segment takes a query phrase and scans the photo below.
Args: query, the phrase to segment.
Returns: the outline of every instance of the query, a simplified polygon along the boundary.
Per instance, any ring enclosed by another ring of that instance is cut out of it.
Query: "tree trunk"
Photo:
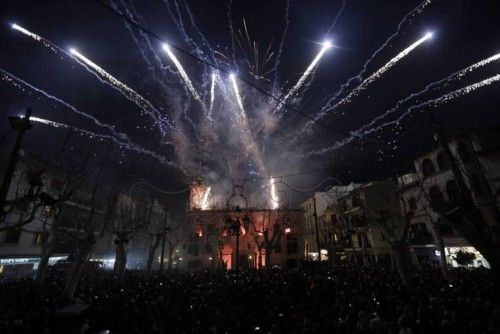
[[[273,249],[272,247],[266,247],[265,250],[265,266],[266,270],[270,271],[272,269],[271,262],[271,253]]]
[[[116,240],[115,254],[114,273],[116,278],[118,282],[122,282],[124,278],[127,260],[127,242],[122,239]]]
[[[168,251],[168,260],[167,269],[169,272],[172,268],[173,257],[175,250],[175,245],[171,245],[169,242]]]
[[[161,235],[156,235],[154,238],[154,240],[151,245],[149,249],[146,269],[148,276],[151,274],[153,262],[155,257],[156,251],[160,243],[161,239]]]
[[[72,301],[80,278],[91,248],[91,244],[87,243],[82,243],[76,252],[70,270],[66,283],[63,290],[63,296]]]
[[[366,242],[364,235],[364,232],[362,232],[361,234],[360,232],[361,242],[361,250],[363,266],[367,266],[368,264],[367,254],[366,251],[367,247]]]
[[[440,253],[439,260],[440,258],[440,265],[442,272],[443,277],[446,279],[450,278],[449,277],[449,273],[448,266],[446,258],[445,248],[444,241],[438,226],[434,223],[432,223],[431,226],[431,230],[435,240],[436,241],[436,245]]]
[[[262,269],[262,248],[258,248],[258,269]]]
[[[412,269],[412,263],[411,259],[410,250],[407,243],[400,241],[391,242],[391,250],[393,254],[394,258],[402,283],[405,287],[410,288],[413,286]]]
[[[52,253],[52,250],[51,250],[43,253],[42,253],[40,261],[37,270],[35,278],[35,283],[39,285],[43,284],[44,281],[47,273],[49,259]]]
[[[43,284],[47,272],[49,259],[53,253],[53,251],[55,244],[55,240],[42,240],[41,247],[41,258],[37,270],[35,278],[35,283],[39,285]],[[46,238],[43,235],[42,238]]]

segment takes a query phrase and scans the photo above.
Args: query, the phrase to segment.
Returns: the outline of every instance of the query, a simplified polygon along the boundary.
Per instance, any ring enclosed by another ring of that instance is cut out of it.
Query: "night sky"
[[[248,188],[263,192],[261,177],[285,175],[317,170],[313,173],[283,179],[293,187],[308,188],[330,176],[345,182],[382,178],[407,171],[412,159],[434,146],[426,114],[418,112],[402,121],[398,127],[392,126],[326,154],[307,156],[308,152],[330,146],[393,106],[400,99],[453,72],[500,52],[500,13],[494,1],[454,0],[434,1],[420,13],[403,24],[400,32],[371,62],[363,78],[368,76],[428,31],[434,32],[433,38],[421,45],[348,103],[335,110],[307,133],[298,134],[308,119],[296,111],[313,117],[346,80],[359,73],[365,62],[397,28],[401,19],[423,1],[377,1],[347,0],[343,11],[328,35],[328,31],[344,1],[290,1],[288,11],[288,28],[276,73],[272,71],[286,24],[287,1],[233,1],[230,7],[227,1],[152,1],[114,0],[107,3],[157,34],[164,41],[210,61],[215,58],[218,65],[270,93],[283,96],[294,84],[318,52],[324,39],[330,39],[335,46],[326,52],[304,87],[279,119],[269,118],[276,106],[262,93],[240,81],[239,85],[251,133],[265,164],[265,171],[243,149],[235,134],[243,124],[235,112],[238,108],[234,101],[226,101],[233,93],[226,74],[220,73],[221,86],[216,86],[213,124],[207,121],[204,111],[190,93],[157,40],[132,27],[95,1],[4,1],[0,2],[0,67],[125,133],[141,146],[165,156],[180,168],[169,167],[149,156],[127,151],[107,141],[102,143],[80,136],[75,142],[112,157],[116,171],[128,176],[131,183],[142,178],[164,189],[181,189],[200,168],[205,179],[221,193],[227,191],[234,174],[251,179]],[[498,82],[434,108],[436,116],[449,134],[500,124]],[[151,118],[141,115],[137,107],[64,54],[55,53],[38,42],[10,28],[14,22],[48,39],[64,49],[75,48],[143,96],[176,123],[176,130],[169,129],[163,138]],[[3,157],[14,137],[5,116],[19,114],[28,106],[33,107],[35,116],[102,133],[106,131],[39,94],[22,91],[5,81],[0,81],[2,152]],[[36,123],[26,138],[25,149],[38,156],[48,155],[63,139],[67,131]],[[204,102],[208,104],[212,69],[174,50]],[[496,61],[432,93],[420,97],[419,103],[500,73],[500,63]],[[249,34],[249,42],[258,44],[260,78],[247,66],[254,63],[254,53],[247,52],[245,26]],[[230,21],[236,34],[241,31],[243,49],[236,44],[233,60]],[[305,195],[285,188],[293,202]],[[266,64],[263,59],[268,48],[273,54]],[[174,140],[169,134],[177,130]],[[402,108],[389,121],[406,109]]]

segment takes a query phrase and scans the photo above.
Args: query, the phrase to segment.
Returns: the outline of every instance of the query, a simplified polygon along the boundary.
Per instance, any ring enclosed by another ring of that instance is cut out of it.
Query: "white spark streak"
[[[33,33],[26,29],[14,23],[14,24],[11,25],[12,29],[14,29],[34,39],[38,41],[42,41],[42,37],[34,33]]]
[[[65,101],[57,97],[52,95],[41,89],[34,86],[13,74],[1,68],[0,67],[0,71],[3,80],[10,83],[15,87],[25,92],[24,86],[44,96],[49,99],[58,103],[69,109],[73,112],[86,118],[92,121],[96,125],[105,129],[111,132],[114,136],[119,138],[125,141],[130,144],[131,142],[130,138],[124,133],[119,132],[115,130],[114,126],[109,124],[103,123],[93,116],[82,111]]]
[[[211,78],[210,99],[210,101],[209,116],[213,111],[213,106],[215,95],[215,88],[216,74],[214,73],[212,73]]]
[[[441,84],[447,83],[455,80],[460,79],[469,73],[494,61],[500,59],[500,53],[492,56],[475,63],[465,68],[455,72],[451,74],[445,78],[435,82],[430,83],[423,89],[415,93],[413,93],[402,99],[398,101],[394,107],[388,110],[382,114],[376,117],[370,122],[364,125],[358,130],[352,132],[353,135],[357,135],[361,133],[389,115],[395,112],[405,103],[425,93],[434,88],[437,90],[442,86]]]
[[[302,75],[297,82],[289,91],[285,96],[280,104],[280,107],[299,90],[303,85],[305,81],[311,73],[311,72],[316,66],[326,51],[332,47],[332,45],[330,41],[325,41],[322,46],[322,47],[320,51],[310,64]]]
[[[315,119],[315,121],[319,120],[324,115],[323,111],[329,109],[333,102],[349,87],[352,82],[356,81],[361,84],[362,78],[368,67],[378,54],[397,36],[398,36],[405,23],[419,14],[431,3],[431,0],[425,0],[420,4],[404,16],[397,26],[397,30],[387,38],[384,42],[365,62],[361,71],[356,75],[350,78],[343,84],[340,87],[326,103],[321,109],[320,113],[318,115]],[[309,121],[301,132],[301,133],[310,128],[314,123],[313,121]]]
[[[205,191],[203,197],[201,205],[201,210],[207,210],[209,206],[209,204],[208,200],[211,189],[211,187],[208,187]]]
[[[166,135],[162,125],[166,124],[170,127],[174,126],[172,123],[167,117],[162,115],[150,102],[125,84],[121,82],[98,65],[80,53],[75,49],[70,49],[68,52],[52,42],[16,24],[12,24],[12,28],[34,39],[55,52],[60,52],[72,58],[85,68],[88,71],[95,75],[100,81],[109,85],[113,88],[117,90],[141,109],[152,117],[159,128],[163,135]]]
[[[432,38],[433,34],[429,32],[422,37],[413,43],[398,54],[394,57],[387,63],[363,81],[355,88],[345,97],[330,108],[326,109],[319,114],[316,118],[316,120],[322,118],[325,114],[334,109],[342,105],[350,102],[352,98],[356,96],[370,84],[379,78],[392,67],[416,48],[424,42]]]
[[[198,101],[204,110],[206,110],[206,107],[197,91],[196,90],[193,84],[182,65],[179,61],[175,55],[171,50],[168,44],[163,44],[163,48],[166,52],[169,57],[176,67],[184,81],[188,89],[196,100]]]
[[[470,93],[480,88],[491,85],[496,82],[500,81],[500,74],[491,77],[443,95],[437,98],[423,102],[419,104],[410,107],[396,119],[392,121],[384,123],[376,127],[367,130],[354,136],[350,136],[342,140],[337,142],[329,147],[319,150],[307,153],[306,156],[319,155],[333,151],[350,143],[357,138],[362,138],[389,126],[400,123],[404,118],[416,110],[428,106],[436,106],[462,96]]]
[[[245,117],[245,111],[242,100],[239,90],[238,84],[237,84],[235,75],[231,73],[230,75],[230,79],[232,83],[233,88],[236,98],[238,105],[240,108],[242,117]]]
[[[128,150],[143,154],[148,155],[156,159],[161,163],[165,165],[176,166],[173,162],[169,161],[164,157],[152,151],[143,148],[136,144],[118,141],[116,138],[110,135],[96,133],[70,125],[49,120],[37,117],[31,116],[29,119],[30,121],[47,125],[57,128],[62,128],[69,129],[76,132],[86,136],[92,139],[106,140],[110,140],[119,146]]]
[[[41,43],[52,51],[56,53],[60,52],[62,53],[66,53],[64,50],[50,41],[37,34],[34,33],[22,27],[15,23],[11,25],[12,29],[16,30],[37,41]]]
[[[70,53],[76,61],[92,72],[92,69],[106,81],[111,87],[116,89],[129,100],[137,105],[144,112],[153,117],[163,135],[166,134],[161,125],[166,121],[170,128],[174,125],[170,121],[166,120],[164,116],[146,99],[131,88],[106,71],[100,66],[79,52],[79,51],[71,47]],[[84,64],[80,63],[81,60]]]
[[[270,190],[271,200],[271,209],[277,209],[279,206],[279,198],[276,192],[275,183],[274,179],[271,175],[270,183],[270,187],[271,191]]]

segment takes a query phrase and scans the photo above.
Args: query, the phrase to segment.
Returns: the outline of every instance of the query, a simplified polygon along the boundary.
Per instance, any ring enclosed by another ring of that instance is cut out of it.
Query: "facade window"
[[[459,192],[458,187],[455,181],[456,180],[451,180],[446,183],[446,190],[448,197],[448,198],[451,203],[455,203],[458,200],[459,196]]]
[[[468,152],[467,145],[463,142],[459,142],[457,146],[457,151],[459,156],[463,163],[467,163],[468,162],[470,157]]]
[[[197,244],[189,244],[187,248],[187,253],[189,254],[193,254],[195,256],[199,255],[198,254],[199,248]]]
[[[441,171],[445,171],[449,169],[449,164],[448,160],[443,151],[440,151],[437,156],[437,160],[439,169]]]
[[[215,224],[210,224],[208,225],[207,226],[207,235],[210,236],[215,236],[216,234],[216,229],[214,225]]]
[[[442,193],[438,187],[434,186],[430,188],[429,193],[431,204],[435,210],[439,211],[443,209],[444,205],[444,198]]]
[[[425,177],[428,177],[434,174],[435,172],[435,168],[433,163],[431,159],[427,158],[422,161],[422,172]]]
[[[36,246],[40,246],[41,245],[43,236],[43,232],[36,232],[34,235],[32,244]]]
[[[481,182],[481,178],[478,175],[474,174],[470,176],[470,181],[472,189],[477,196],[482,196],[491,195],[489,189],[490,188],[485,187],[483,182]]]
[[[61,191],[63,187],[64,183],[62,180],[57,179],[53,178],[55,179],[51,179],[50,184],[52,189],[56,191]]]
[[[277,242],[275,245],[274,250],[275,253],[281,253],[282,251],[282,249],[281,242]]]
[[[331,217],[331,223],[332,225],[336,225],[338,222],[337,216],[336,214],[332,214]]]
[[[411,211],[412,209],[413,211],[417,209],[417,203],[415,198],[413,197],[411,197],[408,201],[408,205]]]
[[[360,207],[361,205],[361,200],[359,195],[354,195],[352,198],[352,207],[355,208]]]
[[[287,254],[297,254],[298,252],[298,242],[296,237],[293,237],[289,234],[287,237],[287,244],[286,242],[287,250]]]
[[[4,242],[4,244],[16,244],[19,242],[21,234],[21,230],[8,230],[5,235]]]
[[[411,244],[428,244],[433,242],[433,240],[430,234],[427,229],[427,227],[425,223],[415,223],[417,224],[412,224],[410,228],[410,236],[409,236]]]
[[[450,236],[455,234],[453,229],[450,225],[445,223],[442,223],[438,225],[439,231],[442,236]]]

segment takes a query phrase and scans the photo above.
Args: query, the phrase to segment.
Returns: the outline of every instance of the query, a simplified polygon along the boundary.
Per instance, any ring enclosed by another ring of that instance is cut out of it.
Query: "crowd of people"
[[[192,271],[175,271],[150,276],[140,271],[128,271],[123,283],[118,283],[110,272],[93,273],[83,276],[73,303],[89,305],[86,328],[87,333],[329,333],[500,333],[500,309],[497,292],[490,272],[485,269],[454,269],[449,280],[443,279],[438,268],[424,267],[415,275],[415,286],[410,289],[402,287],[397,272],[379,265],[359,269],[348,266],[314,272],[295,270],[276,269],[271,271],[242,271],[237,276],[234,272]],[[62,277],[51,275],[43,286],[37,286],[29,279],[7,281],[0,284],[0,333],[47,333],[56,320],[55,314],[69,302],[60,297],[63,284]]]

